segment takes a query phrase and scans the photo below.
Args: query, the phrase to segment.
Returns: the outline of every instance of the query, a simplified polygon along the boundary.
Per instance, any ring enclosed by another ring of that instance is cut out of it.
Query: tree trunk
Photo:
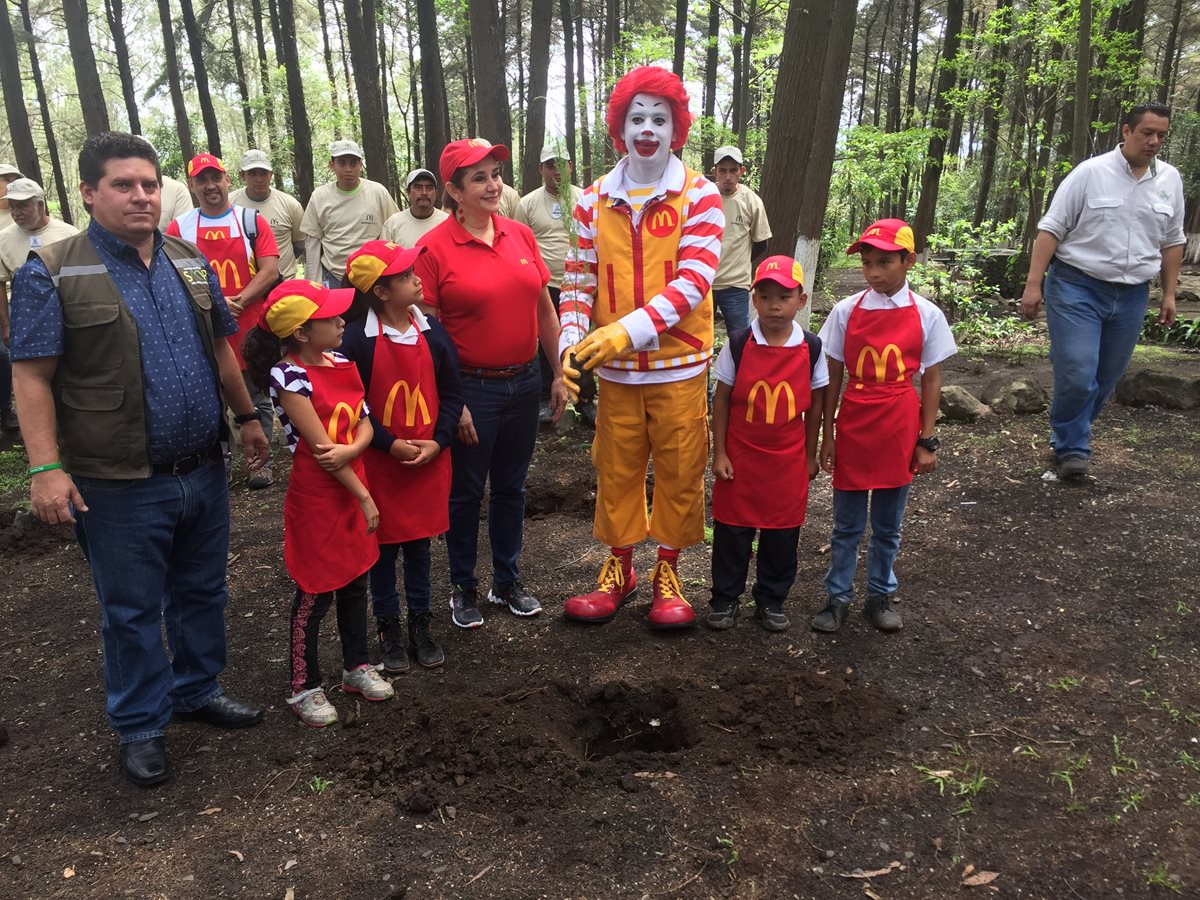
[[[175,119],[175,127],[179,136],[181,153],[185,161],[194,156],[194,147],[187,107],[184,98],[177,51],[177,43],[174,32],[170,0],[157,0],[164,45],[164,56],[168,82]]]
[[[355,86],[351,76],[351,65],[348,53],[348,43],[342,15],[338,12],[339,4],[335,2],[333,6],[335,22],[338,30],[340,54],[344,81],[346,88],[348,115],[345,125],[352,127],[359,115],[355,97]]]
[[[55,189],[58,195],[61,211],[60,216],[65,222],[73,224],[73,218],[70,202],[71,193],[64,177],[58,145],[53,126],[48,99],[37,50],[37,45],[33,32],[32,20],[29,7],[29,0],[18,0],[23,24],[28,37],[28,48],[40,113],[47,144],[47,151],[50,158]],[[42,184],[40,171],[36,179]]]
[[[560,11],[563,39],[565,124],[567,151],[573,169],[577,170],[576,153],[576,101],[574,65],[574,35],[570,0],[560,0]]]
[[[413,9],[411,4],[405,4],[406,39],[408,52],[408,68],[407,73],[409,85],[410,108],[412,113],[412,135],[409,148],[408,158],[413,167],[421,167],[423,158],[422,145],[422,119],[418,94],[418,85],[420,78],[419,65],[417,61],[413,37],[415,32],[413,21]]]
[[[333,116],[333,131],[335,139],[343,137],[343,127],[336,76],[333,61],[332,45],[330,40],[327,13],[325,0],[316,0],[317,7],[321,29],[323,54],[327,78],[328,78]]]
[[[449,118],[444,75],[439,48],[435,0],[416,0],[418,19],[422,108],[425,122],[424,159],[423,166],[437,173],[439,157],[449,140]]]
[[[141,126],[130,62],[123,17],[123,0],[105,0],[106,17],[114,43],[114,47],[122,88],[122,92],[132,133],[141,134]],[[28,7],[28,0],[21,0],[23,15]]]
[[[254,132],[254,126],[251,108],[251,100],[238,30],[238,25],[234,0],[227,0],[227,6],[238,91],[240,95],[244,126],[246,131],[246,146],[254,148],[257,144]]]
[[[25,101],[18,51],[6,0],[0,0],[0,86],[2,86],[9,134],[17,167],[24,174],[40,183],[42,179],[39,157],[34,140]]]
[[[1175,0],[1171,23],[1168,34],[1166,46],[1164,53],[1157,99],[1158,104],[1167,105],[1170,98],[1173,67],[1176,55],[1176,47],[1183,8],[1183,0]]]
[[[911,13],[909,49],[908,78],[906,107],[904,115],[905,127],[913,127],[915,122],[916,104],[916,90],[921,11],[921,0],[914,0]]]
[[[63,0],[63,10],[67,28],[72,63],[86,130],[90,137],[110,129],[107,105],[97,68],[93,49],[87,0]]]
[[[719,0],[709,0],[708,29],[706,44],[706,57],[702,127],[701,131],[702,147],[702,171],[710,173],[714,166],[716,93],[719,58],[718,54],[721,17],[721,8]]]
[[[1077,43],[1075,83],[1072,107],[1070,158],[1072,165],[1077,165],[1087,156],[1091,105],[1089,95],[1089,74],[1091,67],[1092,7],[1091,0],[1080,0],[1080,16]]]
[[[677,77],[683,80],[684,74],[685,54],[687,42],[688,0],[675,0],[675,27],[673,51],[673,61],[672,70]],[[738,13],[735,5],[735,29]],[[735,0],[736,5],[739,0]]]
[[[998,23],[1001,39],[993,46],[985,81],[985,87],[979,186],[973,218],[973,226],[978,227],[986,217],[987,205],[994,175],[1000,124],[999,108],[1003,97],[1009,41],[1012,25],[1012,0],[999,0],[994,16],[1003,17]]]
[[[850,53],[856,4],[833,0],[810,0],[789,7],[768,136],[761,192],[774,232],[767,252],[796,255],[804,270],[806,289],[811,293],[820,241]],[[812,85],[823,86],[814,103]],[[800,317],[805,322],[811,310],[807,304]]]
[[[466,51],[465,56],[465,65],[462,70],[463,84],[463,95],[465,100],[467,119],[467,132],[473,136],[478,136],[479,132],[476,114],[475,89],[474,55],[472,49],[472,42],[468,23],[468,28],[465,38]]]
[[[390,123],[392,118],[388,102],[388,89],[391,84],[394,93],[394,83],[390,75],[393,60],[389,57],[388,48],[382,16],[377,16],[377,28],[381,109],[382,113],[382,127],[384,135],[389,189],[393,196],[398,196],[401,190],[401,174],[398,170],[398,164],[393,133]]]
[[[360,113],[361,134],[367,171],[372,179],[384,185],[391,194],[393,189],[386,133],[387,127],[381,97],[378,54],[376,46],[376,0],[347,0],[344,4],[347,31]]]
[[[587,83],[585,79],[585,62],[583,38],[583,0],[579,0],[577,14],[574,19],[576,63],[576,83],[579,99],[579,135],[582,157],[582,183],[586,185],[593,181],[593,174],[590,131],[590,111],[587,99]],[[572,0],[563,0],[568,3]]]
[[[202,38],[191,0],[180,0],[182,20],[187,40],[207,141],[206,151],[219,157],[222,155],[220,131],[210,90],[206,66],[203,54]]]
[[[550,59],[551,22],[553,15],[553,0],[532,0],[530,15],[530,46],[526,142],[524,148],[524,163],[522,169],[522,189],[526,194],[541,182],[539,171],[540,153],[545,138],[548,74]]]
[[[933,226],[939,187],[946,147],[946,132],[949,122],[949,106],[948,95],[955,83],[954,61],[957,55],[964,10],[964,0],[948,0],[942,54],[943,62],[933,103],[932,128],[922,180],[920,197],[912,225],[918,253],[923,251]]]
[[[471,53],[475,86],[475,106],[478,123],[478,135],[490,141],[511,147],[513,135],[505,69],[505,37],[502,23],[499,18],[495,0],[468,0],[471,37]],[[512,184],[512,163],[510,158],[502,167],[505,181]]]
[[[303,205],[307,205],[315,185],[311,131],[305,104],[304,91],[296,38],[293,0],[270,0],[278,35],[277,52],[282,55],[282,64],[285,70],[287,92],[290,112],[289,132],[293,139],[294,175],[298,198]]]
[[[264,37],[262,9],[260,0],[251,0],[251,12],[253,20],[261,86],[268,131],[265,149],[270,154],[278,144],[278,135],[274,99],[274,92],[271,88],[270,67],[267,56]],[[273,165],[275,185],[278,189],[283,190],[283,160],[274,160]]]
[[[518,138],[523,153],[527,145],[528,127],[527,115],[528,104],[525,56],[526,52],[524,40],[524,0],[516,0],[515,31],[515,47],[514,54],[517,65],[517,110],[518,134],[514,134],[514,138]],[[501,21],[507,23],[506,8],[501,8]],[[514,185],[520,167],[514,163]],[[517,152],[516,147],[510,147],[513,153]]]

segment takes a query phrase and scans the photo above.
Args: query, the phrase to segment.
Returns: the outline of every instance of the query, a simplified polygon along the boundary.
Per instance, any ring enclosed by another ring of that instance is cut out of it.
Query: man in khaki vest
[[[262,720],[263,710],[225,696],[217,679],[225,665],[229,495],[219,448],[223,390],[241,428],[248,466],[258,468],[268,460],[268,445],[226,337],[237,332],[214,273],[191,243],[159,233],[161,175],[154,149],[131,134],[108,132],[88,138],[79,155],[82,200],[94,218],[86,232],[43,248],[15,274],[11,301],[14,386],[30,466],[32,511],[47,524],[71,523],[88,561],[101,610],[108,720],[120,737],[122,770],[136,785],[155,785],[171,776],[162,734],[172,718],[229,728],[251,726]],[[170,656],[160,636],[164,624]]]

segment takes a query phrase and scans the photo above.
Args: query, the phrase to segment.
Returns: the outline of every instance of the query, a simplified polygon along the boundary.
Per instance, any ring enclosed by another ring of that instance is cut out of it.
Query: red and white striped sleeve
[[[592,307],[598,284],[598,267],[595,246],[595,209],[599,199],[598,183],[593,183],[582,195],[576,206],[573,216],[578,240],[576,247],[567,253],[559,302],[560,331],[559,355],[585,338],[590,328]]]

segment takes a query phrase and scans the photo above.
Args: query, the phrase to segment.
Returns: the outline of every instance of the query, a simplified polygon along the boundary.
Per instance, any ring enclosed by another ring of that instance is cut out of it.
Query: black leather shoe
[[[179,721],[196,721],[216,727],[225,728],[242,728],[255,725],[263,720],[264,710],[222,694],[204,706],[192,711],[174,711],[173,718]]]
[[[165,747],[165,739],[160,736],[121,745],[121,763],[123,771],[130,781],[142,787],[155,785],[167,780],[171,774],[170,767]]]

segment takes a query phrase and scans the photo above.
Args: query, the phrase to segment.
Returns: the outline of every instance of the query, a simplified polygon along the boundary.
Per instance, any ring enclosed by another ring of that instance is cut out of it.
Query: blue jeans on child
[[[1056,259],[1050,265],[1044,285],[1044,294],[1054,385],[1050,415],[1052,447],[1060,459],[1071,457],[1089,457],[1091,427],[1128,365],[1141,332],[1148,302],[1148,283],[1130,285],[1100,281]]]
[[[712,290],[714,302],[721,313],[725,324],[726,333],[732,335],[735,331],[748,327],[750,322],[750,306],[749,291],[742,288],[722,288]]]
[[[401,543],[379,544],[379,559],[369,571],[369,578],[373,613],[376,618],[393,617],[400,615],[400,606],[396,575],[396,565],[399,555],[403,552],[403,579],[407,608],[412,611],[428,611],[430,607],[431,591],[430,576],[430,559],[431,541],[429,537]]]
[[[829,596],[849,602],[853,597],[853,585],[860,543],[869,515],[872,531],[867,554],[867,589],[869,594],[893,594],[899,586],[893,568],[900,544],[900,534],[906,500],[911,484],[896,488],[855,491],[833,490],[833,529],[831,538],[830,567],[826,576],[826,588]]]
[[[491,379],[462,375],[461,383],[465,404],[469,410],[480,442],[470,447],[455,438],[452,448],[452,480],[449,507],[449,528],[446,537],[451,583],[473,588],[479,586],[475,572],[480,514],[486,480],[490,485],[488,528],[492,553],[493,586],[505,587],[519,578],[518,562],[523,534],[525,483],[539,428],[540,373],[536,359],[517,375],[507,379]]]
[[[223,465],[217,458],[182,476],[156,474],[146,479],[116,480],[76,477],[75,482],[89,510],[77,514],[76,535],[89,564],[100,606],[104,672],[108,717],[122,744],[161,736],[173,710],[194,711],[223,694],[217,678],[226,665],[226,634],[224,612],[228,596],[226,578],[229,531],[229,496]],[[164,622],[171,656],[162,644]]]

